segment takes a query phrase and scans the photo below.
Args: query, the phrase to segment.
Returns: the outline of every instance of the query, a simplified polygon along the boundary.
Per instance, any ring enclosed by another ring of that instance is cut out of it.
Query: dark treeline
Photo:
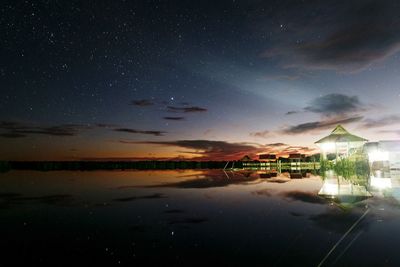
[[[134,169],[141,170],[186,169],[220,169],[225,167],[227,161],[121,161],[123,162],[109,161],[104,162],[102,161],[25,161],[10,161],[6,162],[0,162],[0,170],[4,172],[11,170],[38,170],[42,171],[61,170],[119,170]],[[235,165],[240,168],[241,162],[237,162]]]

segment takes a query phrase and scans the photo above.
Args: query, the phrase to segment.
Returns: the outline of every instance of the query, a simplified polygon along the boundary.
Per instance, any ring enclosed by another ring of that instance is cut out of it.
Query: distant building
[[[326,159],[328,154],[335,154],[336,158],[341,157],[347,157],[357,151],[360,151],[368,140],[358,136],[351,134],[340,125],[337,125],[331,134],[319,140],[315,143],[321,150],[321,158]]]

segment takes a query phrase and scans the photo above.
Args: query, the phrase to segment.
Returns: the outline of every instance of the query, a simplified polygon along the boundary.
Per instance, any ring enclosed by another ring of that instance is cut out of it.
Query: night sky
[[[292,152],[316,153],[315,141],[326,135],[338,124],[344,125],[349,131],[372,141],[400,138],[400,1],[121,1],[108,1],[3,1],[0,7],[0,89],[0,159],[5,160],[176,159],[237,159],[246,154],[253,156],[257,153],[272,152],[282,155]]]

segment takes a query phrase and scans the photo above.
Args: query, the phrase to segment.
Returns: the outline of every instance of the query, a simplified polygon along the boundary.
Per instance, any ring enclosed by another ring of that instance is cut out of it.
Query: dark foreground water
[[[366,179],[345,179],[330,173],[324,179],[313,175],[300,179],[291,179],[284,173],[272,178],[255,172],[246,171],[236,172],[186,170],[182,171],[135,171],[51,172],[16,171],[0,174],[0,266],[41,266],[46,265],[61,266],[96,265],[167,266],[319,266],[400,266],[400,176],[396,173],[375,173]]]

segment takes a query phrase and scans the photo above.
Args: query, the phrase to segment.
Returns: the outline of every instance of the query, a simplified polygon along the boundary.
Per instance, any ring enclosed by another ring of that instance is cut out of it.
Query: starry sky
[[[0,160],[106,160],[177,159],[210,160],[237,159],[246,154],[253,156],[264,151],[284,155],[292,152],[317,153],[314,142],[327,134],[339,123],[349,131],[372,141],[394,139],[400,139],[400,5],[399,1],[283,1],[234,1],[15,1],[2,1],[0,8],[0,89]]]

